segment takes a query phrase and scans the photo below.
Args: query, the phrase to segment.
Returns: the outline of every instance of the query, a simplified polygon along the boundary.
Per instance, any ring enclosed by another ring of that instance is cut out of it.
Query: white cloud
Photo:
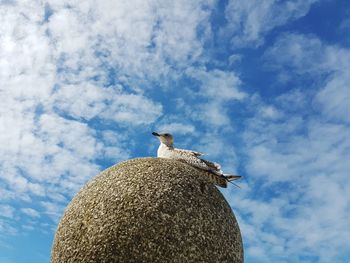
[[[192,113],[196,119],[200,120],[209,127],[215,127],[228,126],[230,123],[230,119],[227,112],[228,107],[227,106],[229,102],[243,100],[247,94],[240,90],[241,81],[237,75],[233,72],[228,72],[215,69],[216,70],[195,69],[191,68],[186,71],[188,76],[199,82],[199,91],[191,93],[191,96],[199,99],[203,98],[207,101],[203,103]]]
[[[188,134],[192,134],[195,132],[195,128],[193,125],[189,124],[186,124],[174,122],[172,123],[168,123],[160,125],[157,129],[157,130],[167,132],[179,134],[184,134],[184,135]]]
[[[275,98],[269,106],[261,102],[256,104],[256,115],[246,123],[246,128],[244,134],[245,150],[247,157],[247,162],[245,166],[247,185],[243,184],[242,190],[235,190],[225,192],[234,208],[238,211],[240,224],[247,247],[247,259],[262,262],[270,262],[274,260],[280,262],[298,262],[308,258],[318,257],[318,262],[329,262],[339,257],[346,255],[348,250],[345,244],[349,242],[350,233],[347,229],[347,219],[350,213],[348,205],[350,201],[348,177],[350,152],[349,126],[327,120],[323,114],[310,114],[307,110],[311,106],[306,102],[311,100],[310,94],[294,91]],[[267,107],[272,107],[283,115],[283,119],[265,118],[263,109]],[[291,103],[297,104],[297,100],[301,102],[295,109],[291,109]]]
[[[47,201],[43,201],[39,204],[45,209],[45,213],[56,223],[57,223],[59,219],[62,215],[62,213],[64,208],[62,205],[58,205],[57,203]]]
[[[86,124],[68,120],[53,114],[44,114],[34,121],[33,113],[29,114],[33,117],[32,121],[26,116],[19,116],[15,119],[9,114],[2,118],[7,125],[2,134],[5,135],[0,138],[4,147],[1,148],[2,162],[3,168],[1,174],[2,179],[9,183],[13,187],[19,191],[23,192],[28,191],[37,195],[45,195],[45,190],[41,183],[56,183],[64,173],[69,173],[81,177],[80,172],[74,170],[79,168],[88,173],[84,175],[88,177],[99,170],[96,165],[90,163],[96,156],[101,145],[97,143],[93,133]],[[28,122],[27,127],[22,124]]]
[[[350,98],[349,79],[348,73],[350,69],[350,50],[334,45],[327,45],[321,42],[317,37],[294,34],[283,34],[276,42],[265,54],[265,62],[268,67],[274,70],[278,70],[288,77],[284,79],[291,81],[297,77],[305,82],[311,78],[313,87],[319,89],[314,98],[314,110],[321,111],[328,120],[350,123],[350,109],[347,104]]]
[[[14,199],[37,202],[42,199],[43,213],[48,213],[54,220],[62,210],[63,205],[84,183],[101,169],[96,161],[101,159],[115,162],[131,157],[130,146],[135,144],[125,134],[142,125],[150,125],[163,113],[162,104],[149,98],[148,91],[154,83],[162,87],[164,79],[178,78],[183,69],[194,62],[199,63],[206,60],[202,56],[204,39],[208,33],[198,34],[199,27],[206,28],[210,18],[210,7],[215,1],[169,1],[160,3],[156,1],[68,1],[51,0],[47,2],[37,1],[22,1],[0,6],[0,95],[2,104],[0,110],[0,182],[3,187],[3,199]],[[192,131],[192,127],[177,125],[176,129],[186,132]],[[119,135],[114,137],[111,127],[117,127]]]
[[[7,201],[15,198],[16,194],[12,191],[10,191],[1,186],[0,191],[1,200],[3,201]],[[19,198],[19,196],[16,197]]]
[[[18,229],[14,227],[7,222],[0,219],[0,232],[4,235],[16,235],[18,233]],[[2,247],[9,248],[13,248],[8,243],[1,240],[0,242],[0,246]],[[6,244],[1,244],[4,243]]]
[[[55,95],[55,100],[54,105],[60,110],[74,118],[89,120],[93,118],[98,118],[108,120],[112,120],[119,123],[125,123],[134,125],[147,124],[154,122],[162,113],[162,107],[159,103],[155,103],[142,95],[138,94],[130,94],[123,92],[121,87],[113,89],[112,87],[106,88],[102,88],[88,83],[83,85],[75,85],[63,86]]]
[[[232,42],[234,47],[241,47],[245,45],[252,45],[256,46],[261,45],[264,41],[264,35],[269,31],[290,21],[295,20],[307,14],[312,4],[318,1],[316,0],[276,1],[277,0],[260,1],[256,0],[254,1],[229,1],[225,11],[225,16],[228,21],[228,25],[224,32],[232,37]]]
[[[324,74],[327,67],[325,64],[326,56],[323,44],[319,39],[311,35],[289,34],[282,34],[273,45],[267,49],[264,55],[265,59],[265,66],[272,69],[289,71],[291,70],[298,75],[307,74]]]
[[[36,218],[40,217],[40,213],[36,210],[32,208],[22,208],[21,211],[26,215],[33,218]]]
[[[336,34],[339,38],[339,41],[347,45],[350,43],[350,18],[346,17],[341,22],[337,30],[336,29]]]
[[[236,54],[234,54],[230,56],[229,59],[229,64],[232,65],[233,65],[241,61],[242,59],[242,55]]]
[[[71,8],[65,8],[65,4],[57,1],[49,1],[54,13],[49,20],[48,29],[59,55],[66,54],[66,66],[79,71],[78,75],[90,75],[97,74],[91,68],[101,71],[96,65],[97,64],[116,69],[119,78],[124,78],[124,82],[132,83],[150,80],[157,80],[163,76],[176,77],[176,73],[170,68],[183,68],[194,61],[198,62],[202,53],[202,44],[198,37],[197,30],[200,25],[207,24],[210,14],[207,8],[214,1],[164,1],[160,3],[156,1],[144,1],[134,0],[126,2],[118,1],[113,2],[107,1],[94,2],[90,1],[70,3]],[[101,54],[97,61],[95,56],[97,52]],[[102,72],[102,78],[109,78]]]
[[[241,81],[237,75],[233,72],[228,72],[216,69],[208,71],[204,69],[192,69],[187,69],[187,74],[201,83],[199,95],[207,96],[211,99],[216,99],[222,101],[227,101],[235,99],[239,100],[243,99],[246,95],[245,93],[239,90],[239,88]]]
[[[349,105],[350,97],[350,76],[344,72],[344,74],[338,74],[332,78],[327,82],[322,90],[317,94],[316,101],[320,103],[324,113],[330,120],[343,121],[350,123],[350,109]],[[350,62],[347,68],[350,71]]]
[[[1,210],[0,216],[8,218],[13,218],[14,216],[15,209],[11,206],[2,204],[0,204],[0,212]]]
[[[265,106],[261,107],[260,112],[262,117],[272,119],[279,119],[283,117],[283,114],[279,111],[276,108],[276,107],[269,105],[270,106]]]

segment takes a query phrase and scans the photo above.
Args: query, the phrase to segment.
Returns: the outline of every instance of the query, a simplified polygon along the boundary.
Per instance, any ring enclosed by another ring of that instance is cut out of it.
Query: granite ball
[[[59,223],[52,246],[51,263],[92,263],[99,262],[103,263],[144,262],[172,262],[176,263],[193,262],[222,262],[239,263],[243,262],[243,246],[239,227],[235,217],[229,205],[219,190],[207,180],[203,172],[187,164],[175,160],[160,158],[138,158],[115,165],[99,174],[83,187],[72,200],[66,209]]]

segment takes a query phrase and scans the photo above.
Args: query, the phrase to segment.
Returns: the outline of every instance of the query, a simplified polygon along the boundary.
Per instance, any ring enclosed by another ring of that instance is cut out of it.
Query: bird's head
[[[162,133],[152,132],[153,135],[157,137],[160,141],[162,143],[168,146],[172,146],[174,142],[173,136],[171,134],[167,133]]]

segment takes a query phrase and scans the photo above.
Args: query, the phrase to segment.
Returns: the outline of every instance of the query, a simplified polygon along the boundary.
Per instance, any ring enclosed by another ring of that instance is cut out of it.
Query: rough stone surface
[[[243,262],[243,247],[239,227],[229,205],[216,187],[208,182],[200,171],[186,164],[173,160],[158,158],[141,158],[124,162],[105,170],[91,181],[76,195],[67,208],[59,224],[53,243],[51,258],[51,263],[62,263],[77,262],[81,263],[100,262],[112,263],[123,262],[197,262]]]

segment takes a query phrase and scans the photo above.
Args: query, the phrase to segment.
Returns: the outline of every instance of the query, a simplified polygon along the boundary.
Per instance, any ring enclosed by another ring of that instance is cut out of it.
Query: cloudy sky
[[[223,191],[238,219],[243,236],[246,262],[262,263],[277,262],[348,262],[350,255],[350,86],[350,2],[346,0],[251,0],[247,1],[229,0],[134,0],[124,1],[100,0],[72,1],[58,0],[0,0],[0,263],[48,263],[55,227],[63,210],[77,191],[98,172],[120,161],[137,157],[156,156],[157,141],[151,135],[152,130],[173,132],[178,148],[188,148],[207,153],[206,157],[221,163],[225,171],[242,174],[241,189],[233,187]]]

